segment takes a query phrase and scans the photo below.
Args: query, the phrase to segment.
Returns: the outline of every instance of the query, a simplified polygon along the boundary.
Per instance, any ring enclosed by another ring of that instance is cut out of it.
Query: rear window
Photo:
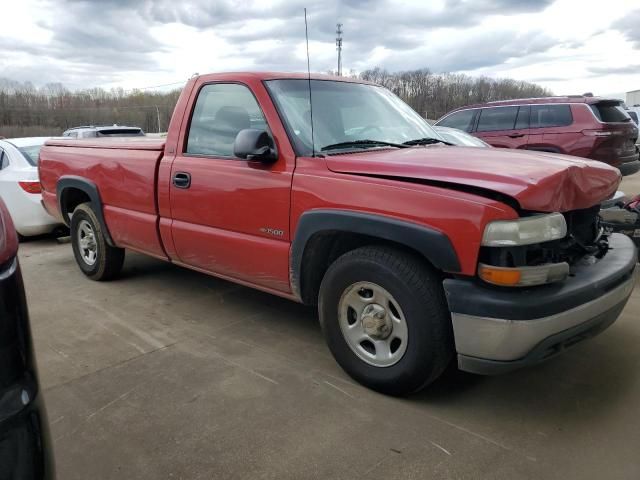
[[[558,127],[571,125],[573,121],[570,105],[559,105],[549,104],[547,105],[535,105],[531,106],[530,123],[530,128]]]
[[[514,129],[518,108],[517,106],[511,106],[507,107],[499,107],[482,109],[477,129],[478,132],[488,131],[509,130]]]
[[[18,147],[18,149],[22,154],[27,161],[32,165],[36,166],[39,160],[39,155],[42,145],[34,145],[30,146]]]
[[[589,106],[598,120],[605,123],[627,122],[631,121],[631,117],[626,113],[619,102],[598,102]]]
[[[139,128],[118,129],[114,128],[108,128],[110,129],[98,130],[97,132],[97,136],[141,136],[145,133]]]
[[[437,123],[436,125],[454,128],[468,132],[471,131],[472,123],[473,118],[476,110],[464,110],[462,111],[456,112],[446,117]]]

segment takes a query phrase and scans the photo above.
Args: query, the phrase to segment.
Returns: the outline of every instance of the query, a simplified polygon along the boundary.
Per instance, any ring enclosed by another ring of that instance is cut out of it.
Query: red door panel
[[[176,154],[170,165],[161,165],[160,173],[170,179],[167,186],[170,220],[162,219],[160,223],[163,236],[171,235],[171,247],[168,251],[175,261],[196,269],[227,277],[261,287],[286,293],[290,292],[289,281],[289,226],[291,185],[295,159],[288,148],[277,140],[285,134],[262,84],[249,85],[219,82],[195,85],[175,150]],[[275,162],[268,164],[240,159],[233,155],[233,142],[238,131],[247,128],[267,129],[273,135],[279,155]],[[182,185],[174,183],[178,175],[182,178]]]
[[[279,171],[274,167],[255,166],[245,160],[206,158],[177,155],[172,166],[172,177],[178,172],[188,172],[191,177],[191,186],[187,189],[178,188],[172,185],[170,195],[172,215],[172,236],[178,259],[182,263],[212,272],[256,283],[268,287],[284,291],[288,290],[289,214],[291,172]]]

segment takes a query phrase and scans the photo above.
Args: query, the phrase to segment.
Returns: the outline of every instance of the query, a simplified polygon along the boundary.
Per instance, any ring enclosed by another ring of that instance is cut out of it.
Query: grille
[[[573,237],[575,241],[585,246],[592,245],[596,240],[600,234],[600,226],[599,215],[600,205],[586,209],[570,211],[563,214],[567,223],[568,233],[569,237]]]

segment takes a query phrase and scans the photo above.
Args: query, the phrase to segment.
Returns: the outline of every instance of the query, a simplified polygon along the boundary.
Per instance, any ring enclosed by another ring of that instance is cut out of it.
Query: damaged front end
[[[497,245],[487,241],[480,249],[478,274],[480,278],[489,283],[501,286],[527,287],[552,283],[564,280],[574,274],[575,266],[593,264],[605,256],[609,248],[608,233],[602,225],[599,215],[599,205],[590,208],[570,211],[562,214],[555,214],[556,231],[537,241],[510,242],[514,244]],[[539,218],[535,213],[523,218]]]

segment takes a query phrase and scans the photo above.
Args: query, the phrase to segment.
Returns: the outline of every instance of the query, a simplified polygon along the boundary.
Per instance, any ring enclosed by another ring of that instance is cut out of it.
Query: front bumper
[[[49,214],[44,208],[39,194],[26,194],[25,192],[23,201],[16,203],[16,207],[11,212],[16,230],[19,234],[26,237],[50,233],[57,227],[64,226],[61,222]]]
[[[636,155],[634,160],[623,163],[621,163],[618,167],[620,171],[622,176],[626,176],[634,174],[640,170],[640,161]]]
[[[510,288],[495,288],[474,280],[448,279],[443,282],[451,312],[459,369],[482,374],[496,374],[537,363],[553,356],[581,340],[597,334],[615,321],[623,309],[635,285],[637,253],[635,246],[629,238],[618,234],[612,234],[610,238],[610,251],[594,265],[577,266],[571,272],[575,275],[562,282],[544,286],[518,289]]]

